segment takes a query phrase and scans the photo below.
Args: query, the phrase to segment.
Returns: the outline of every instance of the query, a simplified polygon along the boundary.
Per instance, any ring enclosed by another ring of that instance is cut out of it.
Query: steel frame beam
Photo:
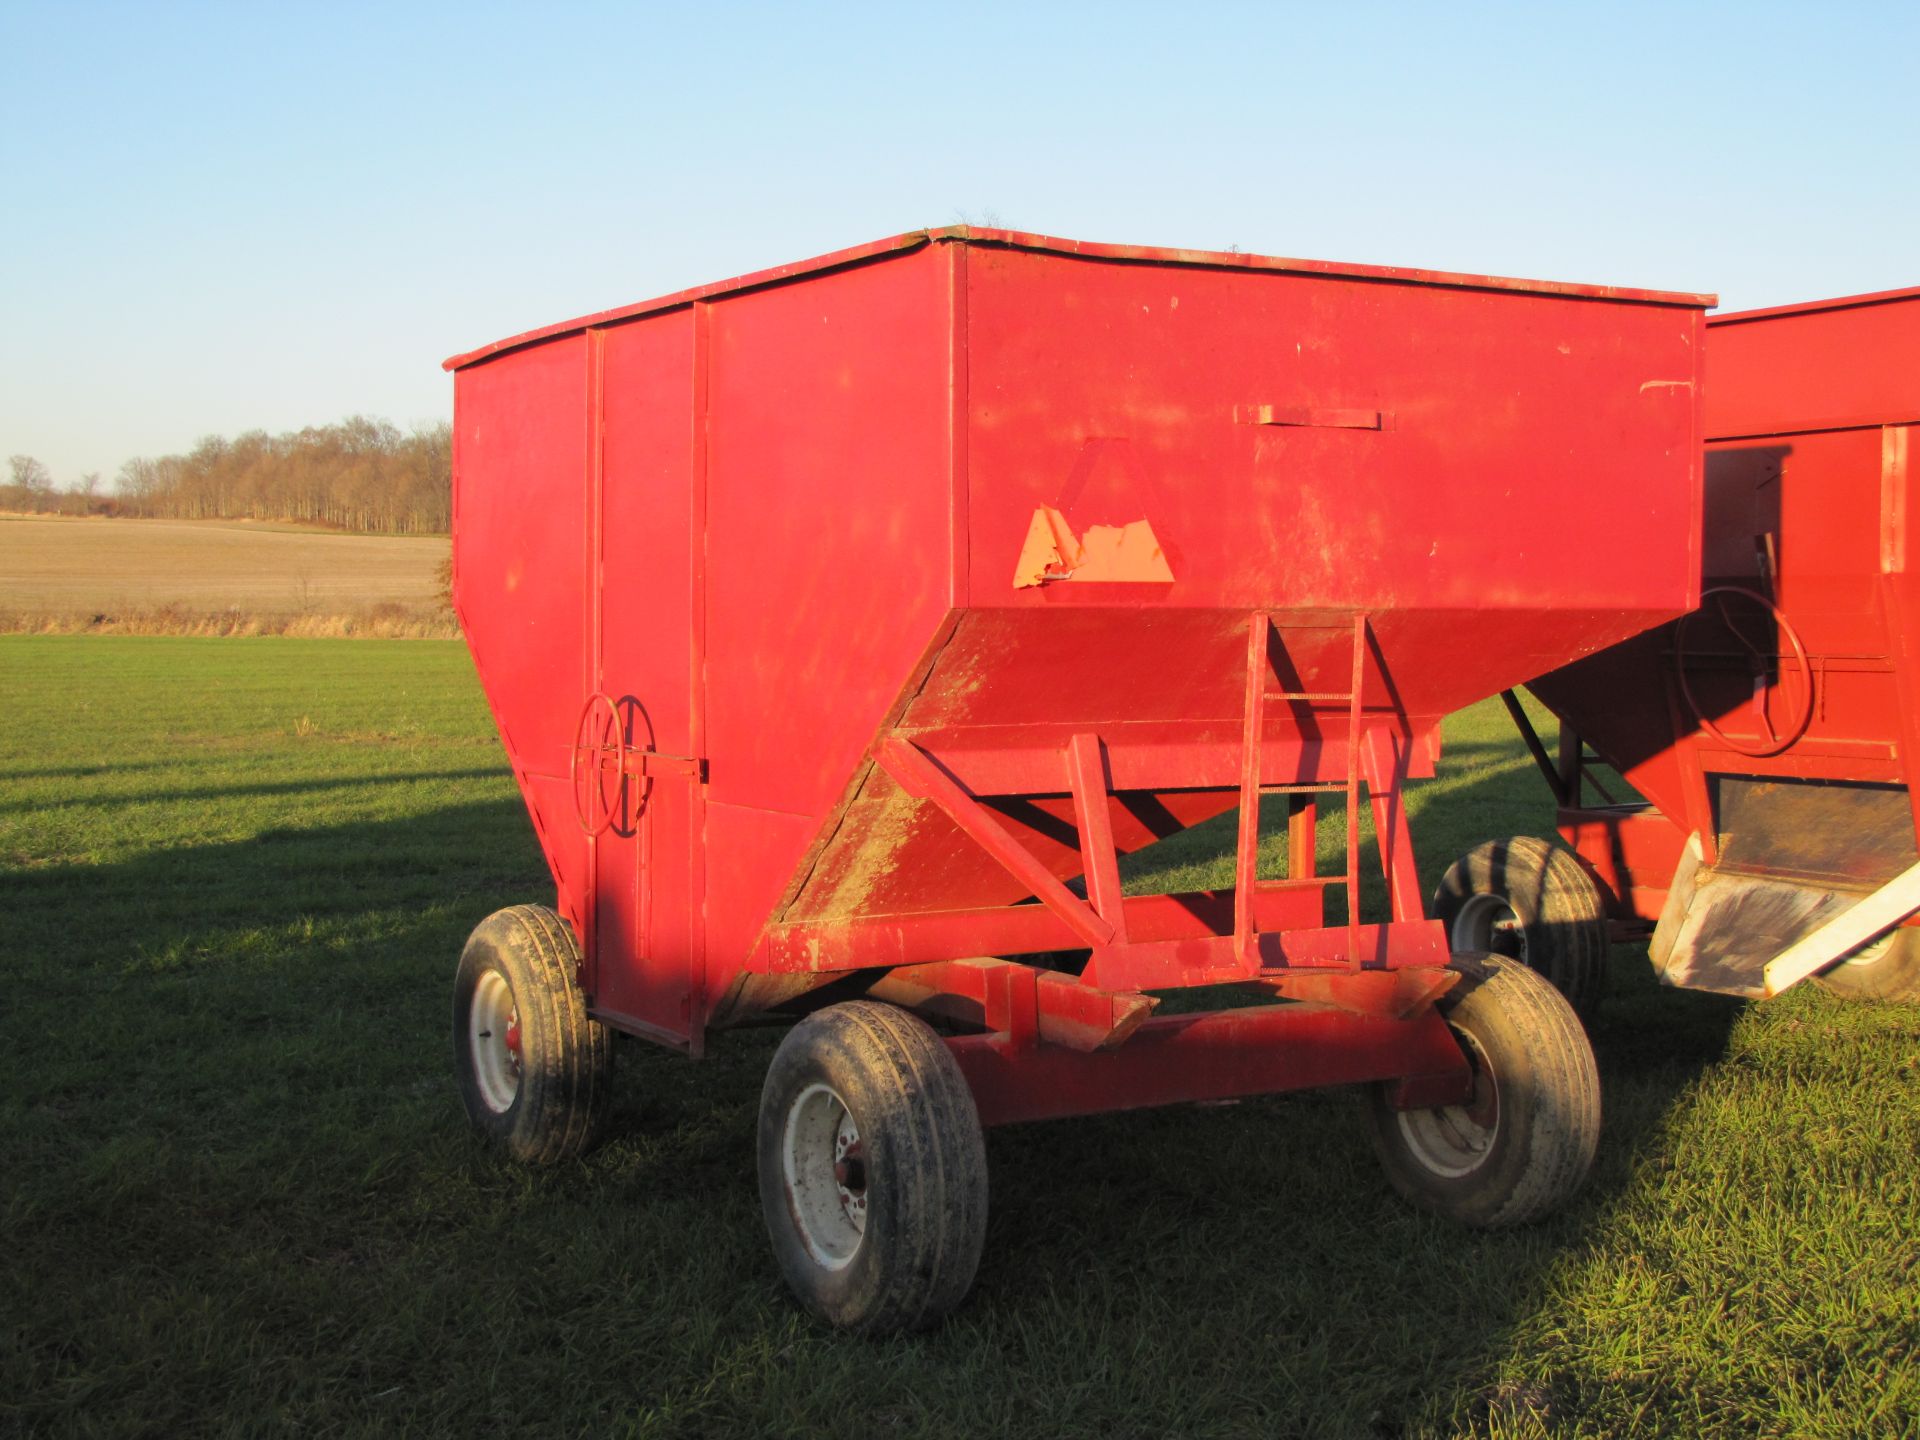
[[[1043,1041],[1086,1053],[1122,1044],[1148,1017],[1158,1002],[1137,992],[1119,993],[1084,985],[1074,976],[995,958],[979,958],[901,967],[888,972],[867,990],[870,997],[1007,1036],[1010,1042],[1024,1046]]]
[[[1437,1010],[1425,1004],[1404,1020],[1301,1002],[1149,1019],[1121,1046],[1088,1054],[1049,1045],[1024,1045],[1005,1033],[958,1037],[946,1041],[972,1092],[984,1126],[1200,1101],[1222,1100],[1341,1084],[1397,1082],[1391,1098],[1404,1109],[1463,1102],[1471,1092],[1470,1071],[1460,1047]]]

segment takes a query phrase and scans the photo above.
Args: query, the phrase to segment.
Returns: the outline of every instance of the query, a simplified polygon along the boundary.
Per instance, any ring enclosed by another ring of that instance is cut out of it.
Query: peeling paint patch
[[[1122,526],[1091,525],[1084,536],[1077,536],[1060,510],[1044,504],[1036,509],[1014,571],[1013,588],[1026,588],[1054,581],[1143,582],[1169,582],[1175,579],[1149,521],[1145,517]]]

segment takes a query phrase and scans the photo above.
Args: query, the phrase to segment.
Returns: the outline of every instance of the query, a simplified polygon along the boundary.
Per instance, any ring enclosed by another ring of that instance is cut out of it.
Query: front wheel
[[[1369,1106],[1375,1148],[1391,1183],[1404,1197],[1465,1224],[1486,1229],[1528,1223],[1555,1211],[1577,1192],[1590,1172],[1598,1144],[1602,1112],[1597,1067],[1583,1027],[1563,996],[1538,973],[1510,959],[1482,955],[1455,957],[1464,978],[1437,1003],[1473,1069],[1473,1094],[1466,1103],[1422,1109],[1395,1109],[1390,1082],[1374,1087]]]
[[[971,1093],[948,1048],[924,1021],[905,1011],[872,1001],[851,1001],[824,1009],[795,1025],[775,1054],[763,1090],[759,1117],[758,1174],[764,1213],[777,1261],[790,1287],[810,1311],[833,1325],[870,1334],[914,1330],[932,1325],[959,1304],[971,1287],[983,1247],[987,1213],[985,1142]]]
[[[477,1130],[524,1163],[551,1164],[581,1155],[599,1136],[610,1103],[612,1032],[589,1016],[575,978],[580,952],[570,929],[558,915],[542,906],[522,905],[495,912],[474,929],[461,955],[454,984],[453,1033],[457,1076],[464,1108]]]

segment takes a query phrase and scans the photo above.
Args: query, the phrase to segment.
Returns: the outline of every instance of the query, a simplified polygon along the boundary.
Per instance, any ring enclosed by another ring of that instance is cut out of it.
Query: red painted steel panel
[[[1001,1035],[965,1036],[948,1042],[974,1095],[982,1123],[986,1126],[1120,1110],[1184,1101],[1227,1099],[1322,1086],[1414,1077],[1443,1086],[1460,1086],[1466,1074],[1459,1047],[1436,1011],[1428,1007],[1403,1020],[1297,1003],[1149,1019],[1123,1046],[1089,1054],[1051,1046],[1020,1047]]]
[[[734,806],[715,801],[709,803],[706,843],[710,858],[708,877],[708,939],[707,970],[710,995],[722,996],[743,968],[768,916],[774,912],[799,858],[804,854],[820,823],[817,816],[783,814],[753,807]]]
[[[514,349],[750,290],[791,281],[939,241],[1002,245],[1053,253],[1166,265],[1201,266],[1231,270],[1363,278],[1419,284],[1634,301],[1699,308],[1713,305],[1714,296],[1684,293],[1248,254],[1094,243],[1002,229],[957,226],[908,232],[808,259],[700,286],[529,331],[453,356],[443,366],[451,371],[477,364]]]
[[[1920,304],[1920,291],[1904,290],[1772,310],[1712,317],[1706,432],[1711,440],[1778,435],[1856,425],[1920,423],[1920,329],[1913,317]]]
[[[714,307],[709,382],[707,681],[713,854],[727,856],[709,915],[709,942],[716,966],[740,964],[949,607],[948,270],[942,253],[927,248],[878,265],[821,275],[809,283],[741,295]]]
[[[662,754],[689,755],[694,751],[692,700],[692,435],[693,327],[690,310],[652,324],[603,331],[601,566],[601,687],[631,705],[632,742]],[[602,956],[636,956],[643,963],[602,965],[596,1004],[681,1038],[696,1031],[695,992],[703,958],[697,949],[695,870],[697,784],[692,777],[664,775],[629,786],[621,821],[599,838],[596,940]]]
[[[1044,610],[1080,602],[1074,584],[1012,588],[1013,569],[1037,506],[1055,506],[1076,529],[1149,520],[1175,577],[1159,604],[1233,609],[1367,611],[1381,618],[1436,611],[1494,611],[1555,612],[1549,645],[1563,645],[1570,612],[1613,641],[1690,606],[1700,463],[1688,446],[1698,360],[1697,316],[1660,307],[1595,304],[1588,300],[1191,268],[1155,268],[982,247],[971,255],[969,288],[971,601]],[[1502,644],[1388,657],[1409,709],[1435,714],[1482,695],[1509,653]],[[1250,403],[1392,411],[1391,430],[1248,425],[1235,412]],[[1572,527],[1613,552],[1607,565],[1568,565],[1563,539]],[[1118,596],[1089,594],[1087,605],[1126,604]]]
[[[574,817],[568,774],[569,749],[586,682],[586,635],[582,617],[586,581],[581,564],[587,459],[585,441],[586,365],[584,340],[575,339],[517,354],[462,376],[456,391],[456,527],[454,600],[487,698],[527,802],[568,918],[581,928],[586,845]]]
[[[714,801],[811,816],[836,796],[947,606],[947,273],[937,252],[923,251],[898,260],[736,298],[713,309],[708,476],[708,682],[713,693],[708,743],[727,760],[710,778]]]

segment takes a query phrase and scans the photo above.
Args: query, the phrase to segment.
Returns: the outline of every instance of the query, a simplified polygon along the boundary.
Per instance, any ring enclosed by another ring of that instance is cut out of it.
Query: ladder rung
[[[1330,782],[1332,783],[1292,784],[1263,784],[1258,787],[1260,794],[1334,793],[1344,793],[1346,786],[1344,782]]]
[[[1293,878],[1255,882],[1254,891],[1284,890],[1346,885],[1346,876],[1339,874]]]
[[[1328,701],[1351,702],[1354,697],[1351,692],[1299,692],[1267,691],[1263,694],[1266,699],[1294,701]]]

